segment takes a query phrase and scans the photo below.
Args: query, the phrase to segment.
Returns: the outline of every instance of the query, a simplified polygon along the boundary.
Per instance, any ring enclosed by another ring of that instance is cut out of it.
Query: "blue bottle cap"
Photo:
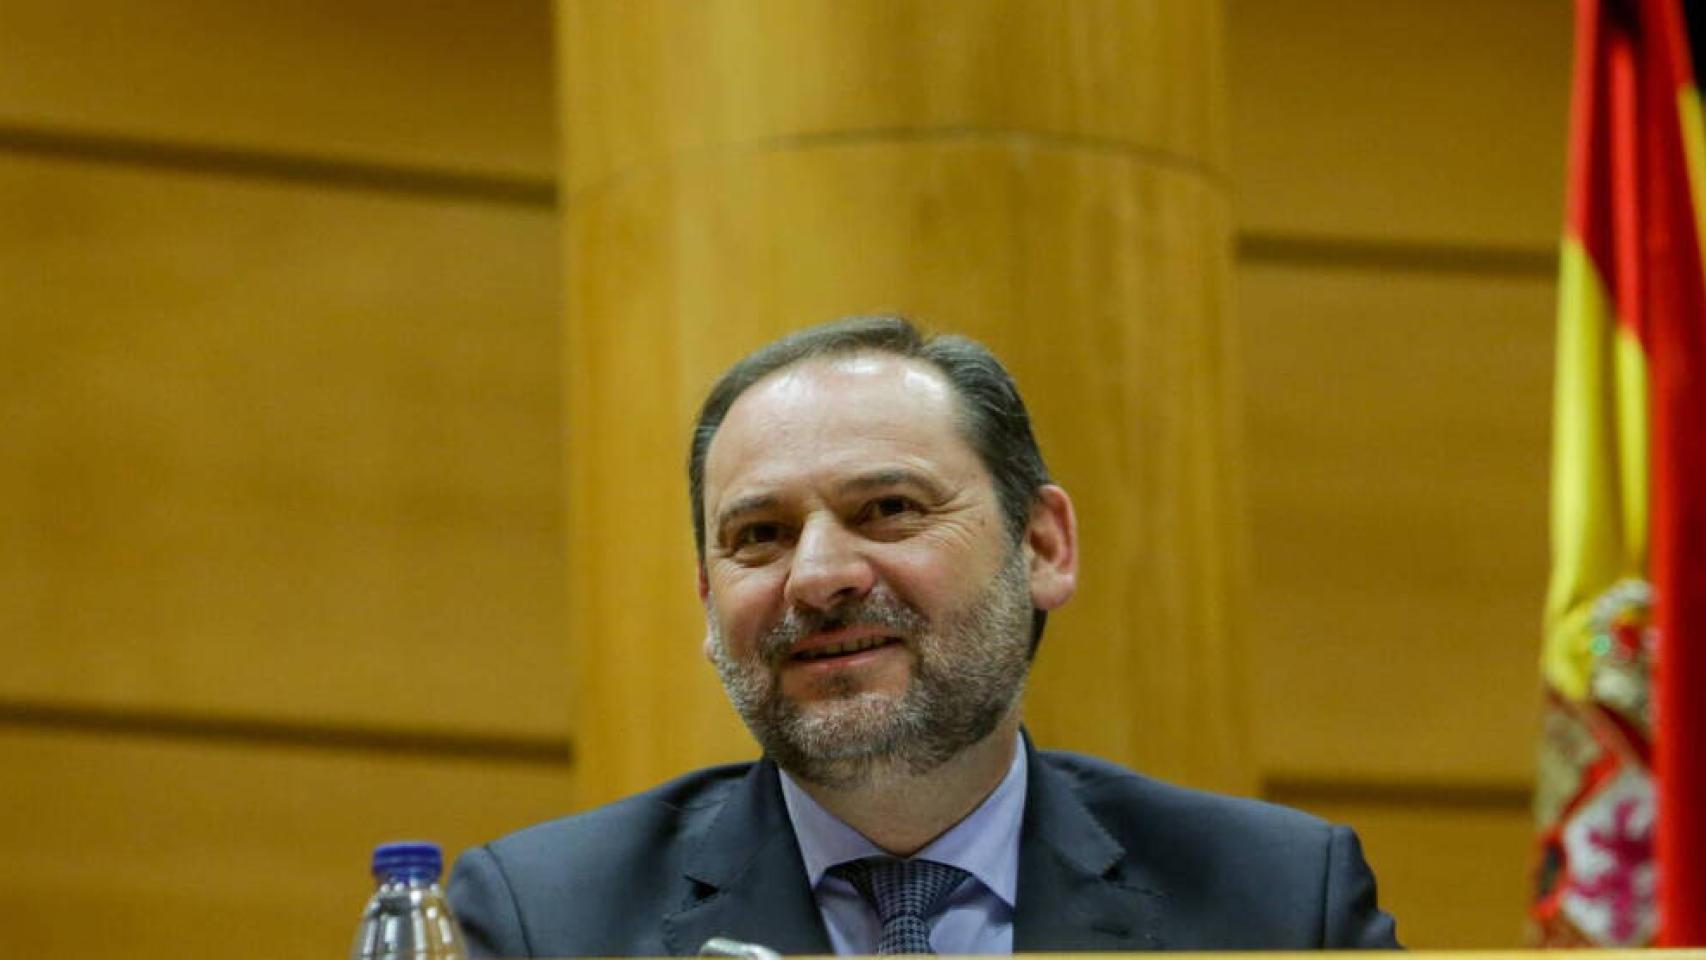
[[[440,877],[442,869],[442,851],[438,844],[425,841],[398,841],[380,844],[373,850],[371,870],[377,879],[419,879],[436,881]]]

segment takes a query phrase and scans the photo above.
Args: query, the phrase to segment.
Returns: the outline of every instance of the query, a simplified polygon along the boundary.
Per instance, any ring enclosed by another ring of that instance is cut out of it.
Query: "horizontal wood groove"
[[[571,190],[571,200],[683,163],[704,163],[716,157],[831,149],[867,145],[926,144],[993,144],[1014,148],[1052,150],[1109,156],[1149,165],[1176,174],[1199,179],[1222,193],[1228,188],[1224,174],[1203,161],[1181,154],[1109,137],[1007,128],[961,126],[863,128],[799,133],[759,139],[727,142],[678,150],[630,166],[614,169]]]
[[[0,152],[21,155],[185,173],[221,176],[281,183],[550,210],[556,207],[557,189],[553,179],[457,171],[168,141],[0,124]]]
[[[391,755],[563,768],[572,765],[572,747],[568,738],[475,734],[356,726],[235,716],[197,715],[135,709],[21,701],[0,701],[0,728],[204,743],[230,746],[287,747],[340,752],[384,753]]]
[[[942,142],[1004,142],[1016,146],[1031,146],[1059,150],[1104,154],[1133,159],[1217,182],[1221,181],[1221,174],[1200,160],[1189,156],[1112,137],[1014,128],[963,126],[890,127],[799,133],[746,145],[752,149],[767,150],[830,148],[867,143]]]
[[[1465,810],[1527,810],[1532,802],[1532,786],[1526,782],[1470,781],[1410,781],[1313,778],[1280,775],[1263,777],[1261,796],[1272,801],[1306,807],[1312,803],[1355,804],[1374,806],[1445,808]]]
[[[1240,262],[1297,267],[1388,272],[1489,275],[1551,280],[1557,274],[1558,252],[1553,248],[1530,248],[1490,245],[1377,240],[1364,237],[1322,237],[1253,231],[1239,233],[1236,239],[1236,256]]]

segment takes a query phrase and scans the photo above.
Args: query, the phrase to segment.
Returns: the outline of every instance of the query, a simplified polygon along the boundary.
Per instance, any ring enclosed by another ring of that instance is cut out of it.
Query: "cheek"
[[[893,553],[884,567],[884,578],[900,599],[927,614],[933,615],[958,609],[979,593],[979,588],[991,574],[987,557],[967,551],[947,550],[920,541],[908,544],[906,548]]]
[[[745,653],[756,645],[756,639],[779,615],[780,586],[776,578],[747,572],[732,575],[713,572],[709,579],[708,609],[732,651]]]

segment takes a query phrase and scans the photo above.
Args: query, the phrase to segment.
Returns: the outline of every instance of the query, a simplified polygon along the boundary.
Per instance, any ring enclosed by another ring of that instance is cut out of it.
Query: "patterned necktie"
[[[877,913],[882,925],[876,954],[932,954],[927,919],[938,909],[946,898],[968,875],[964,870],[948,865],[926,860],[900,860],[874,857],[836,865],[832,871],[850,882]]]

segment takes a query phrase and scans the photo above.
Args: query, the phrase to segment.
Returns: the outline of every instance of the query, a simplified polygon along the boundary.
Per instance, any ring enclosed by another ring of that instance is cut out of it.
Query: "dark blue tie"
[[[927,919],[937,911],[945,899],[969,875],[957,867],[926,860],[902,860],[874,857],[836,865],[832,871],[848,880],[877,913],[882,925],[876,954],[932,954]]]

